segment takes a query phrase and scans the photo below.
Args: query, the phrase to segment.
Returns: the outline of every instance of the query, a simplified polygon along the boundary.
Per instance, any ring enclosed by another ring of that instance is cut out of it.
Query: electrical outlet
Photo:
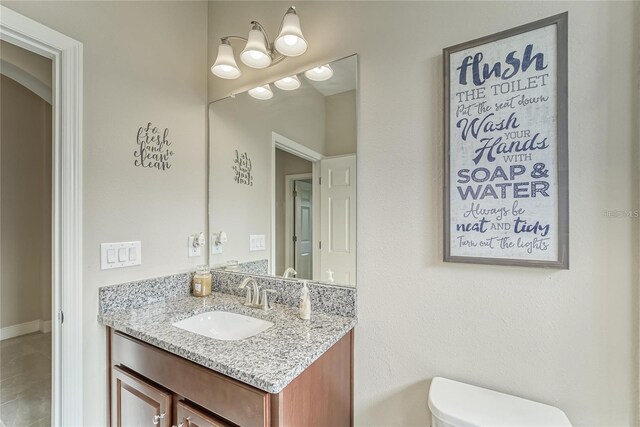
[[[198,235],[190,235],[188,241],[188,256],[191,257],[196,257],[201,256],[202,252],[200,244],[199,246],[197,240],[198,239]]]

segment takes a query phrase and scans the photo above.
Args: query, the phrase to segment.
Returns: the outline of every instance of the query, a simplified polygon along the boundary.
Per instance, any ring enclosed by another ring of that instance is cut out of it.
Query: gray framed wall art
[[[445,146],[444,183],[444,261],[471,263],[544,267],[569,269],[568,166],[568,88],[567,12],[502,32],[444,49],[444,138]]]

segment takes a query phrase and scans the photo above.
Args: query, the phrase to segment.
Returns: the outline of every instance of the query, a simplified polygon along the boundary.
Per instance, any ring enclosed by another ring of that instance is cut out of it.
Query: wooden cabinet
[[[112,425],[116,427],[134,427],[151,426],[170,427],[172,419],[171,414],[171,408],[172,398],[171,394],[150,384],[115,366],[112,370]]]
[[[177,423],[177,427],[231,427],[231,425],[224,422],[201,410],[197,409],[183,401],[178,401],[176,415]]]
[[[347,334],[279,393],[272,394],[248,385],[109,328],[109,361],[111,368],[111,427],[173,426],[186,427],[346,427],[353,425],[353,331]]]

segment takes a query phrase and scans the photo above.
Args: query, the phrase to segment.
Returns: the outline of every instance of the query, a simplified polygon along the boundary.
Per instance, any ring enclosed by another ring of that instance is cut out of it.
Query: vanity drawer
[[[240,426],[270,426],[270,394],[220,374],[187,360],[118,332],[111,330],[111,356],[113,365],[122,365],[187,399]]]

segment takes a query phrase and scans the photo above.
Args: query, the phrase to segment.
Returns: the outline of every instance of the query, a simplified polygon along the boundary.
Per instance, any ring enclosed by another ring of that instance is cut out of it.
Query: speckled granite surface
[[[258,275],[269,275],[269,259],[262,259],[260,260],[251,261],[243,262],[239,263],[235,272]],[[217,264],[211,266],[211,270],[215,270],[233,272],[232,270],[228,270],[226,264]]]
[[[259,275],[267,275],[269,270],[269,264],[267,258],[262,260],[252,261],[248,262],[244,262],[239,264],[240,272],[245,273]]]
[[[99,288],[99,314],[140,307],[170,298],[190,295],[190,283],[194,273],[184,273],[174,275],[110,286]],[[260,286],[266,289],[273,289],[278,292],[270,298],[273,302],[297,307],[299,303],[300,292],[303,284],[296,279],[285,279],[273,276],[265,276],[234,272],[230,272],[213,269],[212,274],[212,286],[214,291],[240,296],[244,296],[247,291],[237,288],[242,280],[248,276],[254,277]],[[322,311],[329,314],[352,317],[357,317],[357,293],[356,288],[343,286],[331,285],[315,282],[308,282],[312,307],[312,311]]]
[[[190,295],[190,284],[194,273],[183,273],[173,275],[109,286],[99,287],[99,312],[100,314],[140,307],[146,305],[162,301],[168,298],[172,298]]]
[[[277,303],[293,306],[298,306],[302,287],[302,283],[296,279],[288,279],[272,276],[262,276],[216,270],[212,270],[214,290],[234,295],[244,296],[246,291],[237,287],[248,276],[252,276],[263,289],[272,289],[278,292],[270,299]],[[309,281],[308,286],[311,299],[312,311],[322,311],[326,313],[353,317],[357,317],[356,288],[318,283]]]
[[[243,306],[244,298],[216,292],[209,297],[201,298],[190,296],[174,298],[140,308],[103,312],[99,317],[99,322],[153,345],[268,392],[278,393],[334,344],[354,327],[357,322],[356,318],[329,314],[319,311],[313,312],[310,321],[299,320],[296,308],[276,303],[269,313]],[[222,341],[209,338],[174,327],[173,323],[197,314],[214,310],[220,310],[243,314],[273,322],[274,326],[256,336],[236,341]]]

